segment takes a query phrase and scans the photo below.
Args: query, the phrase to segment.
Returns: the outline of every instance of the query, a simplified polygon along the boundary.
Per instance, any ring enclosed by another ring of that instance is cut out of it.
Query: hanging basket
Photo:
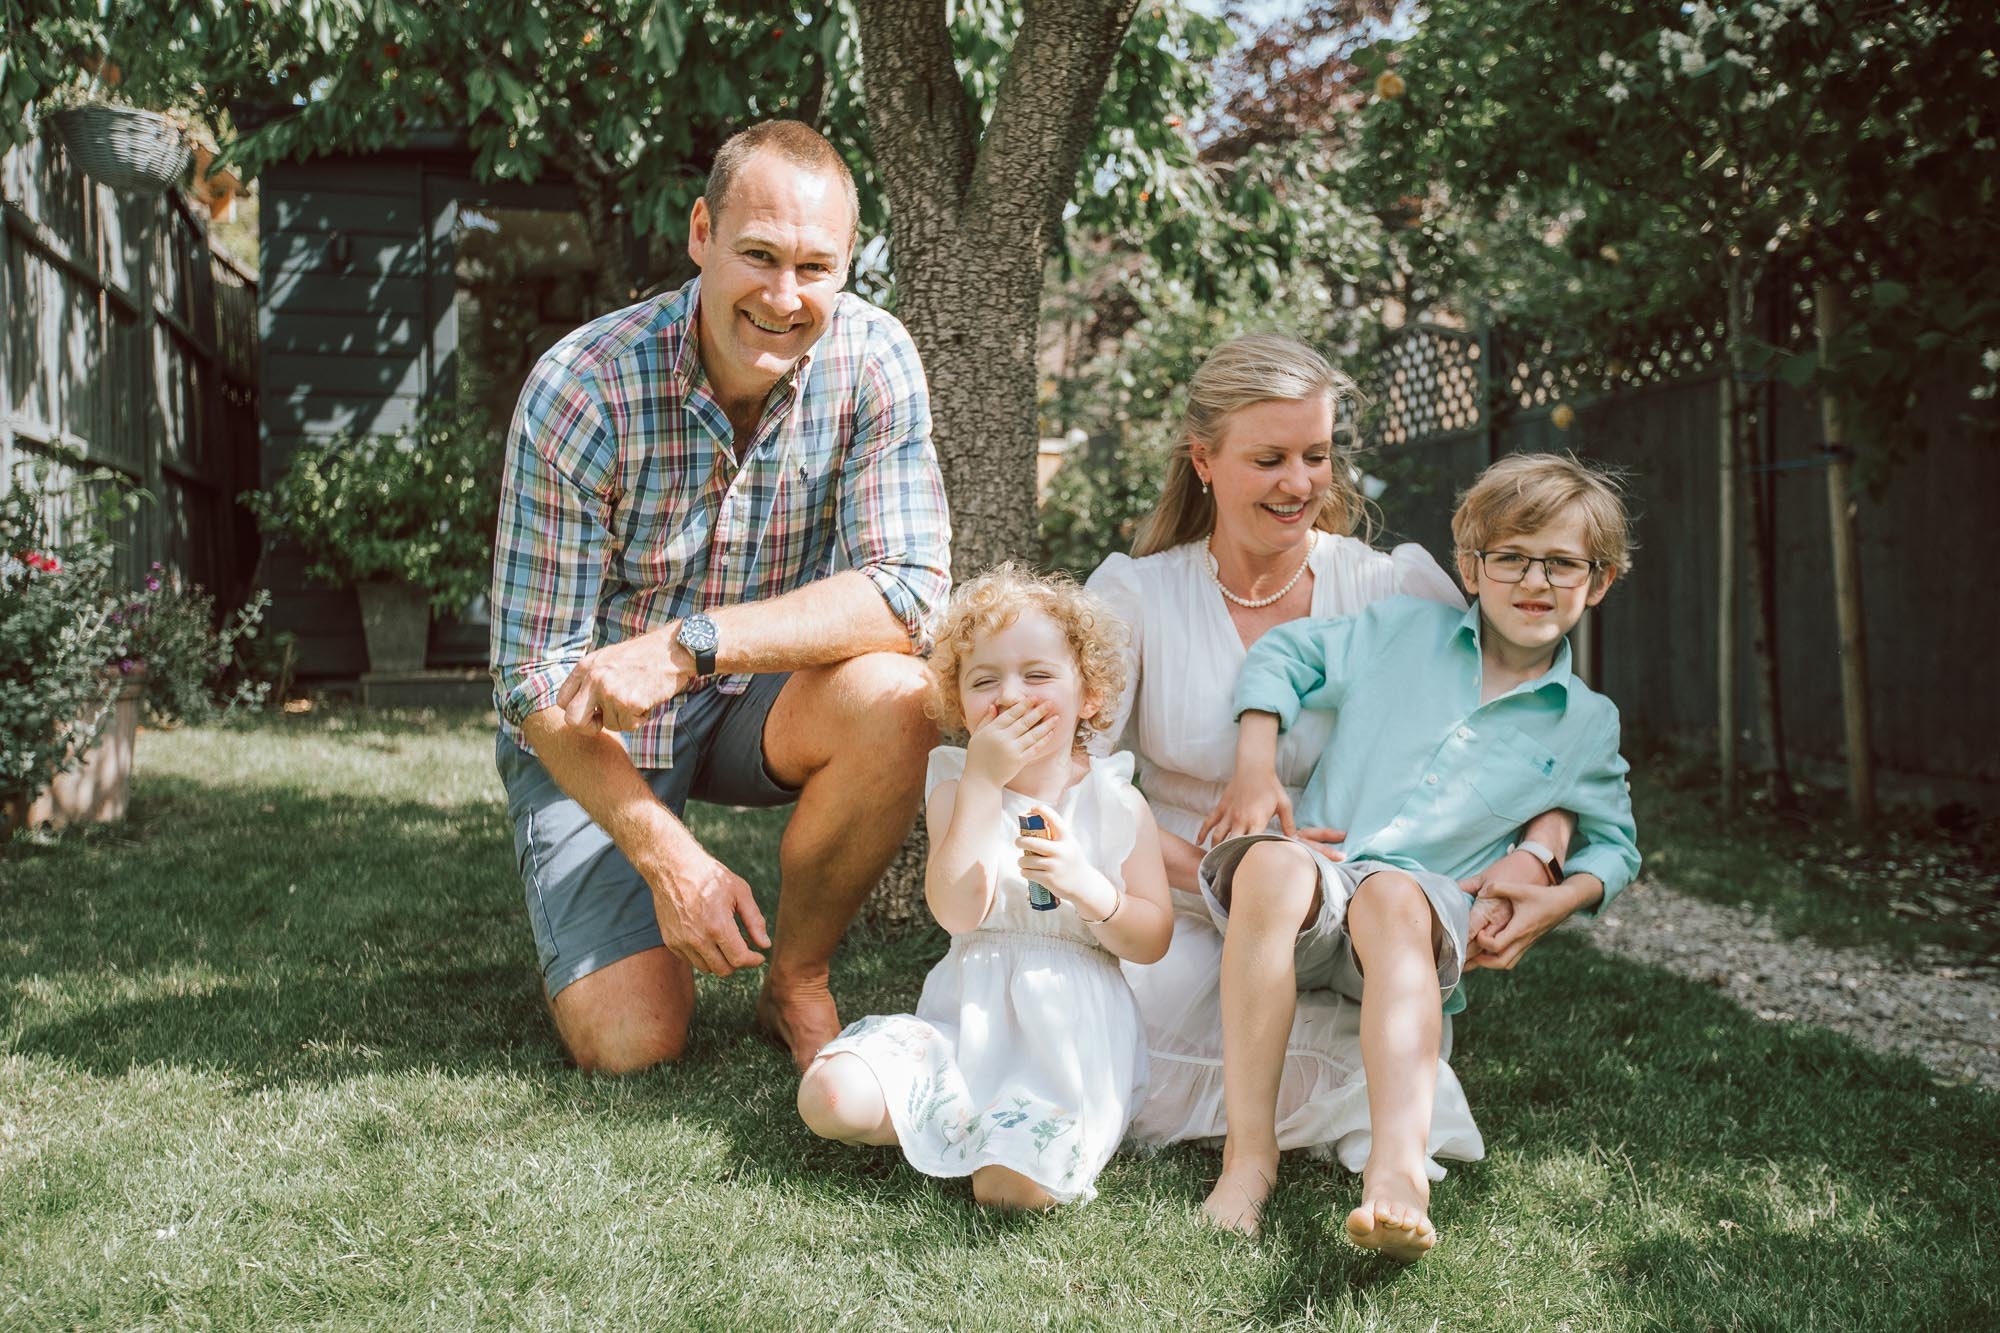
[[[93,180],[125,193],[142,197],[157,196],[180,178],[192,154],[183,131],[158,113],[126,107],[94,104],[58,111],[50,118],[76,165]]]

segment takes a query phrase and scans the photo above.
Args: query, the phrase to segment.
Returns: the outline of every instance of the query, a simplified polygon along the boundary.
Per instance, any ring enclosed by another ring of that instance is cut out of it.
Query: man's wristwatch
[[[1542,863],[1549,875],[1551,884],[1560,884],[1564,877],[1561,862],[1552,850],[1538,841],[1530,840],[1523,840],[1510,847],[1509,851],[1524,851]]]
[[[716,653],[719,637],[715,622],[705,614],[697,612],[683,619],[676,630],[675,642],[687,649],[695,661],[697,676],[713,675],[716,668]]]

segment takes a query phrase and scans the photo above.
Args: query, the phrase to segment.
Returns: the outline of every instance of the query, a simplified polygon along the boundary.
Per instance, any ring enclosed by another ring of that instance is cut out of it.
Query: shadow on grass
[[[764,1182],[816,1207],[870,1209],[878,1229],[932,1248],[940,1217],[957,1243],[983,1244],[1043,1222],[983,1214],[963,1184],[940,1185],[907,1168],[893,1150],[856,1150],[814,1139],[795,1118],[790,1061],[750,1033],[757,974],[703,980],[692,1046],[681,1064],[619,1082],[564,1073],[541,1001],[504,810],[491,797],[439,804],[235,782],[147,781],[127,831],[24,849],[0,867],[0,1047],[110,1078],[153,1064],[214,1069],[240,1087],[326,1082],[413,1070],[504,1071],[551,1091],[564,1115],[616,1124],[679,1121],[715,1138],[714,1179]],[[1970,1089],[1937,1086],[1916,1062],[1875,1056],[1827,1032],[1757,1022],[1710,988],[1600,956],[1578,939],[1549,938],[1519,974],[1475,978],[1471,1013],[1458,1027],[1456,1067],[1488,1138],[1489,1162],[1455,1169],[1434,1198],[1446,1250],[1411,1273],[1347,1249],[1338,1228],[1359,1187],[1337,1164],[1290,1159],[1270,1212],[1255,1319],[1278,1324],[1477,1257],[1450,1258],[1453,1236],[1520,1222],[1518,1262],[1539,1263],[1537,1248],[1583,1237],[1589,1281],[1634,1284],[1667,1324],[1675,1308],[1713,1310],[1700,1293],[1721,1284],[1740,1291],[1747,1324],[1758,1301],[1783,1309],[1805,1262],[1835,1289],[1812,1308],[1837,1327],[1902,1245],[1932,1259],[1898,1281],[1932,1290],[1926,1308],[1964,1322],[1991,1300],[1993,1263],[1963,1245],[2000,1224],[2000,1101]],[[892,938],[857,929],[837,962],[835,984],[847,1017],[908,1008],[944,942],[935,930]],[[1190,1236],[1216,1155],[1185,1147],[1148,1161],[1118,1160],[1102,1184],[1114,1210],[1152,1195]],[[771,902],[778,812],[700,812],[695,828]],[[1839,1200],[1832,1220],[1818,1225],[1787,1211],[1790,1191],[1810,1189]],[[1970,1253],[1958,1270],[1935,1256]]]

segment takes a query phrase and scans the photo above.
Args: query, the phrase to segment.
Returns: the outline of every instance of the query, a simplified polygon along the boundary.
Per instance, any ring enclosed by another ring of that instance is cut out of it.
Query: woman
[[[1463,606],[1454,582],[1420,546],[1410,543],[1383,554],[1352,534],[1366,522],[1366,506],[1334,441],[1336,404],[1353,386],[1316,352],[1290,338],[1252,334],[1218,346],[1191,381],[1184,441],[1172,456],[1161,499],[1139,535],[1133,557],[1113,555],[1087,584],[1125,617],[1132,631],[1126,689],[1109,735],[1137,755],[1137,778],[1157,817],[1176,910],[1173,945],[1161,963],[1126,967],[1146,1021],[1151,1059],[1150,1092],[1131,1133],[1146,1144],[1213,1138],[1225,1132],[1219,968],[1223,942],[1199,896],[1197,834],[1231,774],[1237,738],[1230,696],[1247,648],[1271,627],[1300,617],[1350,614],[1381,598],[1407,593]],[[1275,1149],[1334,1151],[1356,1172],[1367,1158],[1368,1124],[1355,1001],[1325,990],[1300,993],[1279,1092]],[[1566,850],[1572,820],[1558,811],[1538,818],[1521,846],[1482,875],[1483,892],[1508,899],[1515,916],[1467,966],[1507,966],[1562,917],[1534,892],[1551,879],[1545,867]],[[1430,1146],[1431,1155],[1477,1161],[1484,1149],[1458,1081],[1441,1058]],[[1308,712],[1280,740],[1278,771],[1295,799],[1328,739],[1330,719]],[[1223,1197],[1220,1186],[1205,1206],[1218,1223],[1252,1231],[1261,1198]],[[1300,830],[1329,848],[1341,840],[1339,830]],[[1451,1034],[1447,1018],[1441,1051],[1448,1060]]]

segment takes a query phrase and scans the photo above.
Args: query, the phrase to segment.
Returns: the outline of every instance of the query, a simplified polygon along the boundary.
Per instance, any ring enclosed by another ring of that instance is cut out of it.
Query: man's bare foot
[[[1422,1258],[1437,1242],[1437,1234],[1427,1214],[1429,1192],[1427,1179],[1420,1174],[1413,1179],[1400,1174],[1384,1173],[1379,1176],[1364,1174],[1363,1202],[1349,1213],[1344,1224],[1349,1241],[1361,1249],[1378,1250],[1398,1262],[1410,1263]]]
[[[825,1045],[838,1035],[842,1026],[835,1003],[825,980],[788,986],[781,990],[767,979],[755,1002],[755,1017],[758,1027],[778,1043],[788,1049],[801,1075]]]
[[[1225,1153],[1223,1171],[1202,1206],[1208,1220],[1217,1227],[1254,1237],[1259,1234],[1262,1209],[1275,1184],[1278,1164],[1275,1157],[1266,1159],[1245,1155],[1239,1156]]]

